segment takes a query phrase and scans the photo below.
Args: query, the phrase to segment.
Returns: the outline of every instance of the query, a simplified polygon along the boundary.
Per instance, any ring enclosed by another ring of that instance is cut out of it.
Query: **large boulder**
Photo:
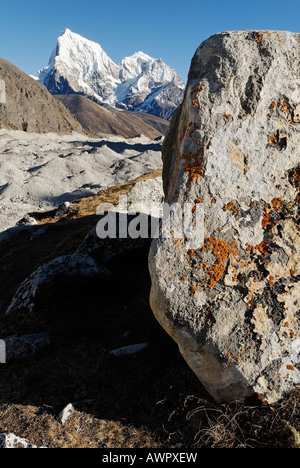
[[[13,298],[11,303],[6,311],[6,315],[14,313],[20,310],[26,310],[31,311],[35,308],[38,295],[43,287],[49,287],[54,280],[69,278],[84,277],[90,278],[97,277],[104,279],[111,275],[110,271],[103,266],[99,264],[92,258],[88,255],[84,254],[71,254],[58,257],[51,261],[42,265],[27,278],[19,287]]]
[[[202,242],[192,246],[186,233],[179,239],[170,233],[170,237],[153,240],[149,258],[152,286],[150,302],[156,318],[178,344],[183,357],[215,400],[219,402],[238,400],[243,401],[255,394],[268,403],[275,402],[300,383],[300,341],[299,318],[300,288],[299,192],[300,182],[299,144],[300,66],[300,34],[272,31],[235,31],[214,35],[199,46],[192,60],[184,101],[174,114],[163,148],[165,202],[183,204],[189,202],[194,215],[202,209],[204,216],[204,233]]]
[[[8,362],[12,360],[22,360],[35,355],[50,345],[50,332],[40,332],[42,333],[29,334],[20,336],[14,335],[4,338],[1,340],[4,345],[5,357],[5,362]]]

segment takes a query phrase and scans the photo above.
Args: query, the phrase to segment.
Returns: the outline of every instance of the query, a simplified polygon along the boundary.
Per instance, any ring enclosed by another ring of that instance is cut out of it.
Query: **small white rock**
[[[22,438],[19,437],[12,433],[4,433],[0,434],[0,448],[7,448],[11,449],[12,448],[39,448],[35,445],[30,445],[28,441],[26,439]]]
[[[74,406],[70,403],[65,407],[59,415],[58,420],[63,424],[65,424],[69,418],[75,411],[75,410]]]
[[[65,202],[59,206],[57,211],[56,212],[56,216],[60,216],[68,213],[69,209],[70,209],[71,203],[66,201],[67,202]]]

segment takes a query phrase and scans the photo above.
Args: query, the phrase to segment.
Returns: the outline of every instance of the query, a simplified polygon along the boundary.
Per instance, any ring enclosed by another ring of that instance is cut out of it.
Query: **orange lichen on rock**
[[[194,157],[190,154],[186,155],[183,155],[183,159],[187,160],[186,161],[185,166],[185,173],[186,171],[189,175],[188,185],[192,185],[193,182],[197,182],[200,177],[204,175],[204,162],[203,158],[198,159],[200,155],[203,156],[203,151],[198,150]]]
[[[231,201],[231,202],[225,205],[224,204],[223,211],[225,212],[231,209],[232,209],[233,214],[236,215],[238,212],[238,208],[237,204],[233,201]]]
[[[294,371],[295,369],[293,365],[286,365],[286,367],[289,371],[290,370]]]
[[[276,109],[276,108],[280,110],[285,113],[288,113],[289,111],[289,106],[287,101],[285,100],[287,99],[281,99],[283,100],[279,100],[277,103],[274,101],[272,102],[269,108],[270,109]]]
[[[278,105],[281,109],[282,111],[286,113],[289,112],[288,105],[287,101],[284,99],[278,103]]]
[[[265,228],[269,227],[267,226],[271,226],[274,224],[271,221],[271,213],[267,212],[265,213],[263,213],[262,218],[262,226]]]
[[[197,98],[199,94],[202,90],[203,92],[204,86],[201,82],[198,87],[193,90],[192,90],[191,94],[196,94],[196,96]]]
[[[199,106],[198,102],[198,98],[201,91],[203,91],[204,87],[204,85],[200,83],[198,87],[193,90],[192,89],[191,95],[193,96],[195,93],[195,98],[193,98],[192,103],[193,106],[198,106],[199,110],[201,110],[201,106]]]
[[[251,252],[254,253],[258,253],[263,256],[267,256],[268,252],[266,250],[269,246],[269,242],[265,240],[264,241],[257,245],[253,247],[250,247]]]
[[[268,137],[269,142],[270,140],[270,145],[275,145],[277,142],[277,137],[273,135],[269,136],[271,137]]]
[[[284,206],[284,204],[282,200],[282,197],[278,198],[276,198],[272,200],[272,206],[275,211],[280,211]]]
[[[271,227],[272,228],[276,224],[272,219],[272,214],[275,212],[281,212],[285,207],[282,197],[280,197],[272,200],[271,205],[272,205],[272,209],[267,209],[265,206],[264,211],[262,214],[262,227],[266,229]]]
[[[222,279],[226,268],[226,264],[228,259],[230,255],[238,255],[238,246],[236,242],[227,243],[226,241],[212,237],[205,239],[204,245],[201,251],[211,250],[216,259],[214,265],[207,268],[207,271],[210,277],[208,283],[208,288],[212,289],[218,281]]]

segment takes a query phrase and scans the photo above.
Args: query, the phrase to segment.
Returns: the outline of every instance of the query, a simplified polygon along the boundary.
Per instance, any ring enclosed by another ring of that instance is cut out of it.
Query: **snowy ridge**
[[[82,94],[93,99],[102,104],[108,104],[113,107],[133,111],[143,111],[169,119],[175,109],[181,102],[183,97],[184,85],[180,77],[173,68],[167,65],[160,59],[155,59],[140,51],[124,58],[119,65],[115,64],[103,50],[100,45],[66,29],[58,39],[57,45],[50,58],[48,66],[38,72],[37,79],[48,88],[52,94],[71,94],[75,93]]]
[[[97,43],[84,39],[80,35],[73,33],[67,28],[58,39],[57,45],[50,58],[49,65],[38,72],[38,80],[42,83],[54,94],[68,94],[68,88],[74,92],[83,94],[103,100],[112,90],[117,84],[119,77],[119,66],[114,63]]]

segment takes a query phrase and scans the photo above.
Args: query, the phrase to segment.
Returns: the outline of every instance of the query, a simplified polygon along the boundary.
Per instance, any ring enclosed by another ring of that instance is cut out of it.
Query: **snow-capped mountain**
[[[100,45],[66,29],[58,39],[57,45],[50,58],[48,66],[39,71],[37,77],[40,82],[44,84],[52,94],[82,94],[102,104],[107,104],[115,108],[146,112],[169,120],[173,112],[183,99],[184,85],[180,77],[173,68],[167,65],[160,59],[155,59],[142,52],[137,52],[130,56],[123,59],[119,65],[115,64],[103,50]]]
[[[49,65],[38,72],[38,80],[45,85],[52,94],[60,94],[81,93],[102,100],[106,98],[117,85],[119,78],[119,66],[114,63],[103,50],[100,45],[85,39],[67,29],[66,29],[58,39],[57,45],[50,58]]]

